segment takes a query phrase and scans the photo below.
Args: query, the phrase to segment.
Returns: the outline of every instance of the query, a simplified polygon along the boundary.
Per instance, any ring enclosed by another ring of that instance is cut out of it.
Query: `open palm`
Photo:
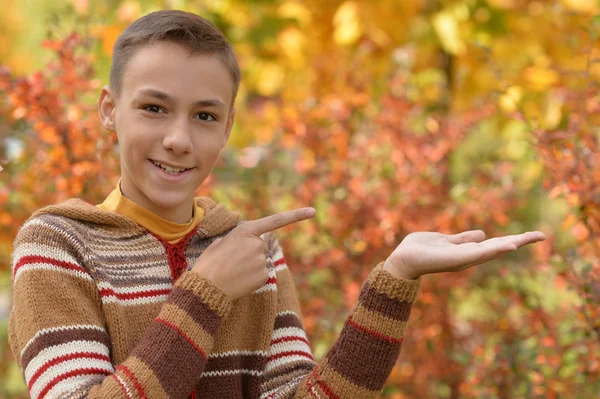
[[[461,271],[473,266],[492,260],[503,254],[514,251],[522,246],[540,241],[545,240],[544,233],[536,231],[513,235],[492,238],[487,240],[484,232],[480,230],[472,230],[457,234],[449,235],[433,232],[418,232],[409,234],[398,246],[386,261],[384,267],[391,273],[397,276],[407,278],[416,278],[422,275],[432,273]]]

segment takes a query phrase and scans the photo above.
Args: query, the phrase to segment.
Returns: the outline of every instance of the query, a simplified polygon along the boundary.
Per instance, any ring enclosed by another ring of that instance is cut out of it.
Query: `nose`
[[[174,120],[173,124],[167,127],[163,140],[163,147],[167,150],[173,151],[175,155],[180,155],[192,152],[192,141],[190,136],[191,132],[191,122],[188,118],[182,117]]]

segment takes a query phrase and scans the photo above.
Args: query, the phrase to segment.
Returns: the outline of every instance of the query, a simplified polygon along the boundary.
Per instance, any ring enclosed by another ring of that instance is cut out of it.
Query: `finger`
[[[449,241],[454,244],[460,244],[472,242],[482,242],[486,237],[485,233],[481,230],[471,230],[452,235],[448,235],[446,236]]]
[[[300,221],[314,217],[316,213],[315,209],[311,207],[306,208],[301,208],[294,210],[287,211],[244,223],[240,227],[241,230],[245,231],[257,236]]]
[[[529,232],[515,235],[491,238],[480,243],[466,244],[455,247],[457,252],[455,256],[459,261],[460,264],[467,265],[476,265],[484,263],[496,258],[506,253],[514,251],[522,246],[545,239],[545,234],[537,232]]]
[[[512,244],[519,248],[525,245],[537,242],[545,239],[545,236],[542,232],[536,231],[534,232],[528,232],[520,234],[507,236],[497,237],[482,242],[482,245],[498,247],[502,247],[507,245]]]

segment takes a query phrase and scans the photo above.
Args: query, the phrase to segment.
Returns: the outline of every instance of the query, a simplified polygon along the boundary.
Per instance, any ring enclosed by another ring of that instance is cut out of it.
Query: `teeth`
[[[171,174],[178,174],[186,170],[185,168],[183,169],[179,169],[173,168],[169,166],[153,161],[152,162],[153,164],[160,167],[161,168],[165,171]]]

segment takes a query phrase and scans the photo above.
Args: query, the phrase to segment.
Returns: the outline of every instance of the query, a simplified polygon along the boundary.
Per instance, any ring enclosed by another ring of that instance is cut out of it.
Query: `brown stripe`
[[[370,286],[368,280],[364,286],[359,297],[359,303],[370,310],[378,312],[393,319],[403,321],[407,321],[409,318],[412,305],[412,302],[400,301],[393,299],[381,293]]]
[[[378,312],[372,311],[359,304],[354,310],[352,316],[352,321],[368,331],[372,331],[376,334],[381,334],[393,340],[399,340],[404,337],[408,322],[404,321],[395,320],[386,316],[385,316]]]
[[[111,345],[110,340],[107,333],[105,332],[90,328],[80,327],[72,327],[73,329],[48,332],[41,335],[35,339],[35,340],[24,352],[21,359],[23,370],[27,367],[30,361],[43,350],[54,346],[80,340],[91,341],[95,341],[104,345],[110,349]]]
[[[170,293],[169,302],[174,303],[189,314],[192,319],[206,330],[211,335],[215,334],[219,327],[221,322],[221,317],[203,301],[190,291],[175,286]]]
[[[302,324],[296,315],[292,314],[285,314],[283,315],[278,315],[275,320],[274,327],[274,331],[281,328],[294,327],[303,328]]]
[[[390,342],[362,331],[346,323],[338,339],[328,354],[327,359],[332,368],[353,383],[369,390],[381,390],[385,383],[400,352],[401,344]]]
[[[142,360],[154,373],[169,397],[187,397],[200,376],[199,370],[201,370],[205,363],[204,356],[177,332],[170,327],[155,320],[146,331],[144,337],[130,354]]]
[[[215,357],[211,356],[206,366],[204,371],[207,372],[223,370],[245,369],[248,370],[261,371],[264,367],[267,360],[267,356],[255,355],[230,355],[232,356]]]
[[[137,378],[143,378],[144,383],[143,387],[148,399],[156,399],[168,397],[156,375],[154,373],[142,360],[134,356],[130,356],[123,364],[128,367]],[[129,378],[121,371],[118,373],[124,378]],[[131,385],[130,389],[136,390],[135,386]]]
[[[326,382],[326,384],[330,389],[334,391],[338,398],[378,398],[380,397],[379,393],[380,389],[376,390],[371,390],[358,386],[342,376],[331,367],[329,365],[325,359],[320,364],[319,369],[318,378]],[[319,392],[320,390],[321,384],[313,385]],[[329,397],[329,396],[322,394],[324,399]],[[306,395],[301,397],[314,397]],[[303,388],[307,387],[305,384]]]
[[[196,392],[200,398],[211,398],[235,399],[256,398],[260,397],[255,392],[252,396],[248,391],[248,386],[246,384],[253,380],[257,382],[251,383],[253,387],[259,387],[258,382],[258,378],[241,375],[226,375],[207,378],[202,378],[196,387]],[[256,392],[257,388],[252,389]]]

